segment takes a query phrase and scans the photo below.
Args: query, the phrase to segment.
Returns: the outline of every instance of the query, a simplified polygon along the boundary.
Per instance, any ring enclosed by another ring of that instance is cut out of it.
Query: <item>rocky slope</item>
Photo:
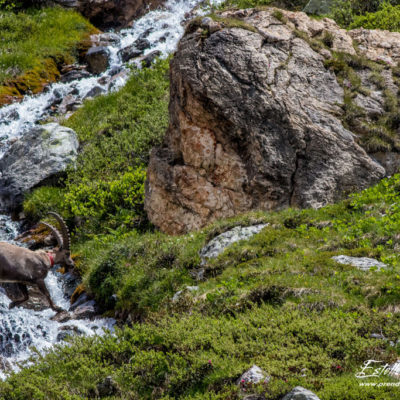
[[[398,109],[397,64],[400,59],[400,33],[359,29],[347,32],[330,19],[314,20],[303,14],[272,9],[227,11],[217,17],[198,19],[190,23],[171,64],[170,125],[162,147],[153,150],[148,173],[146,207],[150,220],[163,231],[176,234],[198,228],[215,219],[254,209],[271,210],[288,206],[319,207],[339,199],[346,193],[364,188],[398,169],[398,126],[396,116]]]

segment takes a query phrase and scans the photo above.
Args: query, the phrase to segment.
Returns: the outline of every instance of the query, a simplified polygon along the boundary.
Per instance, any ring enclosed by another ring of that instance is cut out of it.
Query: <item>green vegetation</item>
[[[393,6],[388,3],[384,3],[381,8],[377,12],[373,13],[367,13],[364,15],[356,16],[350,26],[351,29],[362,27],[369,29],[383,29],[393,31],[400,31],[400,6]]]
[[[368,358],[392,364],[399,356],[400,290],[400,174],[342,202],[316,210],[286,210],[272,213],[256,212],[217,222],[199,232],[173,237],[151,230],[143,210],[145,172],[151,147],[160,143],[168,123],[168,64],[167,60],[157,62],[152,69],[134,70],[128,84],[118,92],[86,101],[83,107],[64,123],[77,132],[82,147],[76,167],[70,169],[59,187],[41,187],[32,192],[24,201],[24,212],[35,221],[51,210],[59,211],[75,229],[73,240],[74,259],[86,290],[110,316],[118,316],[131,325],[103,337],[71,339],[70,347],[57,347],[44,356],[37,354],[32,359],[35,363],[0,383],[0,397],[8,400],[100,398],[96,386],[110,375],[116,386],[108,399],[240,399],[244,394],[257,393],[267,400],[279,400],[297,384],[317,392],[322,400],[393,400],[398,398],[398,387],[361,387],[354,375]],[[350,129],[361,135],[362,144],[370,150],[397,149],[395,133],[399,126],[397,94],[386,89],[382,73],[390,66],[369,61],[362,57],[335,53],[326,66],[334,71],[345,91],[344,121]],[[249,240],[236,243],[218,257],[202,264],[198,251],[212,238],[237,225],[246,226],[266,222],[267,227]],[[376,86],[384,90],[386,116],[369,122],[354,100],[358,94],[369,94],[357,73],[359,69],[368,70]],[[272,375],[270,384],[253,387],[243,394],[234,382],[254,363]],[[373,257],[387,264],[387,270],[361,271],[351,266],[336,263],[331,257],[339,254]],[[332,47],[333,36],[326,34],[308,41],[315,49]],[[230,6],[248,7],[273,4],[267,0],[227,0]],[[237,20],[218,19],[221,24],[254,29]],[[283,5],[291,8],[304,6],[306,1],[286,1]],[[357,22],[357,10],[349,23],[381,23],[379,19]],[[382,333],[388,340],[371,339],[371,333]],[[284,15],[277,10],[273,16],[284,22]],[[201,269],[204,274],[203,281],[194,279]],[[381,377],[378,382],[392,381],[391,377]],[[198,290],[188,290],[187,286],[198,286]],[[399,79],[400,73],[395,67],[394,74]],[[196,28],[196,19],[188,29]]]
[[[243,9],[244,8],[251,8],[267,6],[274,6],[288,9],[293,10],[302,10],[308,2],[308,0],[226,0],[221,7],[225,8],[229,8],[234,7]]]
[[[335,0],[333,8],[330,17],[332,18],[340,25],[347,28],[362,27],[369,29],[374,25],[374,28],[387,29],[391,30],[391,27],[398,25],[398,7],[392,7],[400,5],[400,0]],[[390,17],[390,12],[394,12],[394,15]]]
[[[380,151],[395,150],[400,149],[400,143],[397,131],[399,126],[398,114],[399,106],[399,93],[395,93],[386,87],[386,83],[382,74],[385,70],[389,70],[392,68],[384,63],[373,62],[360,55],[352,55],[345,53],[333,52],[333,57],[325,62],[326,67],[331,69],[336,74],[338,81],[344,89],[343,121],[345,126],[350,130],[358,134],[360,143],[369,152]],[[385,113],[370,118],[362,108],[357,105],[355,100],[359,95],[366,96],[370,96],[370,90],[362,85],[359,72],[361,72],[369,76],[369,81],[375,85],[378,90],[382,91]]]
[[[58,188],[41,187],[28,196],[24,204],[24,210],[28,217],[34,220],[41,218],[46,212],[52,209],[61,212],[67,220],[73,217],[79,222],[78,236],[96,235],[117,229],[122,232],[136,228],[143,229],[147,224],[143,209],[145,172],[144,168],[148,162],[150,151],[154,145],[159,144],[168,124],[168,59],[157,62],[153,68],[133,71],[131,77],[124,88],[117,92],[86,101],[83,107],[63,123],[77,132],[81,146],[81,151],[75,167],[70,169],[62,186]]]
[[[349,200],[317,210],[289,210],[273,213],[252,213],[216,223],[202,231],[182,236],[172,237],[159,233],[106,235],[74,246],[78,264],[87,288],[104,308],[136,323],[132,326],[102,338],[74,338],[68,348],[58,347],[44,357],[38,355],[34,364],[0,384],[0,391],[6,399],[76,399],[96,397],[96,385],[110,375],[116,383],[115,392],[109,399],[240,399],[239,390],[235,384],[236,378],[254,363],[265,369],[272,377],[270,384],[250,389],[263,394],[266,399],[279,399],[295,385],[302,385],[314,391],[324,400],[373,399],[397,399],[398,387],[361,387],[354,375],[366,359],[376,359],[389,363],[397,359],[400,347],[388,344],[398,340],[400,293],[400,256],[398,252],[400,223],[400,174],[358,194],[352,195]],[[250,240],[236,243],[215,259],[206,261],[203,281],[197,282],[192,273],[202,266],[198,251],[212,238],[235,225],[249,225],[262,222],[270,224]],[[375,257],[388,265],[387,270],[361,271],[353,267],[336,263],[331,257],[340,254]],[[370,338],[372,333],[382,333],[389,341]],[[177,301],[171,299],[178,290],[184,290]],[[199,285],[198,291],[185,290],[186,286]]]
[[[8,101],[10,96],[19,96],[30,91],[34,93],[41,91],[46,84],[55,80],[60,76],[59,69],[61,65],[75,62],[78,56],[90,34],[96,31],[94,27],[78,13],[59,8],[46,8],[44,9],[31,9],[19,12],[0,11],[0,30],[1,34],[0,49],[0,105]]]

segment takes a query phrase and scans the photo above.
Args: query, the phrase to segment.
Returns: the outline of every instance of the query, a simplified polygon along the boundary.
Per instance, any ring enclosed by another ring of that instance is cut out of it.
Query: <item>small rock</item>
[[[97,46],[99,47],[94,47],[90,48],[85,57],[85,59],[88,65],[88,70],[95,74],[99,74],[103,72],[108,68],[109,64],[110,53],[108,49],[102,46]]]
[[[101,398],[108,396],[112,396],[117,390],[117,386],[115,382],[111,376],[107,376],[102,382],[98,383],[96,387],[97,395]]]
[[[123,71],[123,67],[119,66],[115,66],[111,68],[108,73],[109,76],[112,77],[118,74],[122,71]]]
[[[7,358],[0,356],[0,371],[11,371],[12,369],[12,367],[10,363],[7,359]]]
[[[64,274],[57,273],[57,275],[58,279],[62,281],[63,288],[64,294],[67,298],[71,297],[77,287],[81,282],[81,280],[78,276],[71,272],[68,272]]]
[[[222,29],[221,25],[217,22],[213,20],[213,19],[209,17],[204,17],[206,18],[203,18],[201,23],[203,28],[207,29],[208,30],[210,34],[214,33]]]
[[[69,337],[74,335],[74,332],[72,331],[62,331],[57,334],[56,341],[59,342],[66,340]]]
[[[91,300],[77,307],[74,312],[72,318],[75,319],[88,319],[94,317],[96,314],[95,301]]]
[[[87,92],[87,93],[84,97],[84,99],[93,98],[102,94],[105,93],[105,90],[99,86],[95,86]]]
[[[182,294],[186,290],[190,292],[194,292],[199,290],[199,287],[197,286],[186,286],[186,288],[175,293],[172,299],[172,302],[177,302],[180,298]]]
[[[125,70],[122,70],[121,72],[115,75],[111,78],[108,86],[108,90],[111,91],[118,87],[122,85],[122,83],[126,81],[128,74],[129,73]]]
[[[379,270],[384,269],[388,266],[387,265],[381,262],[371,258],[363,257],[352,257],[343,255],[339,255],[339,256],[332,257],[332,259],[341,264],[347,265],[351,265],[361,270],[366,271],[370,270],[371,268],[375,267]]]
[[[70,306],[69,311],[73,311],[79,306],[89,301],[89,299],[86,293],[82,293],[74,303]]]
[[[63,311],[59,312],[52,317],[51,316],[51,320],[61,323],[69,321],[71,318],[70,314],[66,311]]]
[[[109,82],[110,78],[109,76],[104,76],[100,77],[97,81],[100,85],[105,85]]]
[[[248,386],[260,384],[261,383],[266,384],[270,381],[271,377],[259,367],[257,365],[253,365],[250,369],[243,374],[237,381],[237,385],[238,385],[242,388],[247,388]]]
[[[118,51],[118,55],[123,62],[126,62],[132,59],[140,56],[143,54],[143,50],[140,50],[135,47],[135,45],[130,45]]]
[[[90,73],[84,70],[74,70],[68,72],[61,77],[61,82],[63,83],[67,83],[78,80],[86,78],[90,76]]]
[[[197,269],[193,269],[189,272],[192,277],[198,281],[200,281],[204,280],[205,270],[204,268],[199,268]]]
[[[68,111],[74,111],[74,109],[80,102],[74,95],[70,94],[67,94],[63,99],[58,109],[59,113],[64,114]]]
[[[258,233],[265,227],[268,225],[266,224],[253,225],[255,226],[243,227],[239,226],[225,232],[217,236],[213,239],[200,251],[200,255],[202,259],[202,263],[204,264],[208,258],[215,258],[224,251],[227,247],[236,242],[242,240],[246,240]]]
[[[58,328],[59,331],[71,331],[78,335],[83,335],[84,333],[83,331],[76,326],[74,325],[64,325]]]
[[[149,40],[142,37],[140,37],[135,41],[133,45],[139,50],[143,50],[142,51],[147,49],[150,48],[151,44]]]
[[[376,333],[372,333],[370,336],[370,338],[372,338],[382,340],[387,340],[384,335]]]
[[[110,32],[106,32],[106,33],[97,34],[91,36],[91,41],[93,45],[94,46],[98,47],[109,46],[115,46],[119,44],[120,42],[120,36],[114,33]]]
[[[296,386],[292,391],[285,395],[283,399],[281,400],[320,400],[319,397],[312,392],[300,386]]]
[[[162,53],[161,51],[157,50],[155,50],[146,55],[142,60],[142,62],[146,68],[149,68],[155,59],[161,55]]]

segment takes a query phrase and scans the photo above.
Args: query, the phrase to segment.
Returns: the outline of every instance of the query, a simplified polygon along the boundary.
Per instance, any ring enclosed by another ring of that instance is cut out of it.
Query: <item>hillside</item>
[[[72,255],[82,282],[73,298],[85,291],[90,299],[94,299],[103,316],[116,318],[118,329],[101,336],[74,335],[44,353],[32,351],[29,364],[0,382],[0,399],[14,400],[37,399],[115,399],[379,400],[398,399],[400,346],[400,245],[399,102],[399,56],[396,42],[400,29],[400,5],[395,1],[379,5],[359,0],[342,0],[330,10],[329,19],[297,13],[308,1],[229,0],[200,18],[188,19],[177,52],[140,68],[132,64],[124,87],[86,100],[70,113],[55,112],[41,123],[55,122],[74,130],[80,145],[76,161],[61,174],[26,193],[21,212],[31,227],[52,210],[62,214],[72,232]],[[95,28],[76,12],[54,8],[25,12],[9,7],[0,21],[17,21],[21,11],[21,26],[51,14],[51,19],[71,18],[83,21],[76,35],[59,36],[54,48],[68,51],[59,66],[77,61],[82,40]],[[246,206],[218,208],[224,201],[218,198],[210,207],[202,179],[212,183],[212,190],[227,189],[232,203]],[[43,46],[32,58],[20,61],[21,69],[13,78],[54,56],[52,47]],[[366,361],[375,360],[387,370],[370,379],[359,378]],[[389,45],[373,44],[365,29],[388,29],[381,34]],[[251,383],[243,374],[255,365],[262,371],[257,383]],[[168,169],[193,172],[174,182]],[[225,248],[220,235],[235,235],[240,239]],[[205,150],[210,142],[223,156],[211,158]],[[15,40],[16,54],[26,54],[26,43]],[[304,396],[290,392],[298,385],[306,389]],[[0,82],[7,82],[6,69],[0,69]],[[354,103],[362,97],[373,109]],[[159,193],[150,187],[157,180]],[[372,52],[384,48],[377,58]],[[246,194],[238,200],[232,193]]]

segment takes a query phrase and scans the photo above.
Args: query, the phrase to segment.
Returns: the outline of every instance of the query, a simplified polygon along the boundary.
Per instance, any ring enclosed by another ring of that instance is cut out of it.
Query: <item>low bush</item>
[[[400,31],[400,6],[393,6],[388,3],[384,3],[377,12],[371,13],[366,13],[365,15],[355,16],[352,22],[349,27],[351,29],[362,27],[366,29],[380,29],[392,31]]]

